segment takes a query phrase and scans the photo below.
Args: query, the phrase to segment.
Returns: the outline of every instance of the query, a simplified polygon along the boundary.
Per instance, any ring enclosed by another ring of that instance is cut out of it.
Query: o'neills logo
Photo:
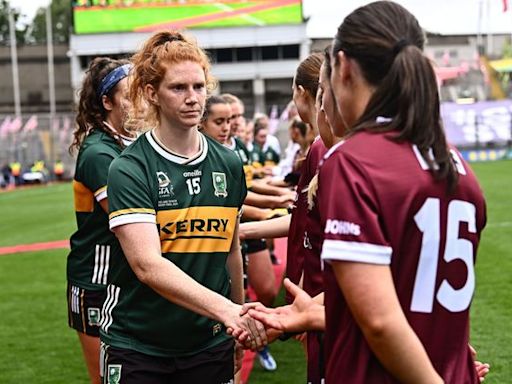
[[[183,176],[187,178],[190,177],[198,177],[202,176],[202,171],[198,169],[195,170],[190,172],[185,172],[184,171]]]
[[[361,232],[359,225],[351,222],[345,221],[340,220],[328,219],[326,223],[325,230],[324,232],[327,234],[337,234],[350,235],[359,236]]]

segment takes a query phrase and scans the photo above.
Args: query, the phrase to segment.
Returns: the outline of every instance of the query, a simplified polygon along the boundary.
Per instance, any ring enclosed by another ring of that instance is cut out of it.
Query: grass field
[[[67,326],[65,290],[66,286],[65,277],[66,249],[0,256],[0,383],[10,384],[19,383],[88,383],[76,335]],[[485,382],[489,384],[512,383],[512,304],[512,235],[512,161],[473,164],[486,195],[488,206],[488,224],[483,236],[476,268],[477,276],[477,288],[472,308],[472,342],[478,350],[480,359],[491,364],[491,372]],[[0,234],[0,246],[66,239],[74,229],[71,184],[54,185],[0,193]],[[305,377],[304,360],[301,347],[293,341],[275,343],[271,349],[280,367],[273,373],[264,372],[256,363],[250,380],[251,384],[303,383]]]
[[[277,5],[266,10],[250,10],[262,4],[280,3],[279,1],[258,1],[238,2],[234,1],[206,3],[197,2],[192,4],[155,5],[124,7],[109,7],[77,8],[74,12],[74,28],[76,34],[122,32],[133,31],[153,25],[178,23],[182,27],[192,28],[196,27],[205,28],[235,26],[245,26],[298,23],[302,23],[302,11],[300,1],[296,1],[291,4]],[[238,11],[246,8],[248,11],[231,17],[228,13]],[[182,26],[181,22],[185,19],[193,20],[188,25]],[[202,17],[211,17],[213,20],[203,21]]]

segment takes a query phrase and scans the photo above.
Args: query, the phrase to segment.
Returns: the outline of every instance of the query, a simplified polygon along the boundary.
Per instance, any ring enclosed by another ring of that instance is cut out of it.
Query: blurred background
[[[366,1],[294,0],[196,0],[192,1],[182,0],[0,0],[0,158],[1,168],[13,163],[24,172],[38,164],[48,171],[47,180],[56,177],[53,171],[56,163],[64,169],[62,177],[71,178],[75,160],[67,152],[74,123],[74,107],[84,71],[95,56],[129,57],[153,31],[163,28],[188,29],[208,52],[213,62],[213,72],[219,81],[217,92],[232,92],[245,102],[247,119],[261,113],[269,115],[271,129],[285,146],[287,138],[286,118],[288,105],[291,99],[293,75],[300,61],[313,51],[321,51],[328,44],[345,15]],[[449,140],[460,148],[467,160],[491,160],[510,155],[512,124],[512,10],[508,0],[475,0],[429,1],[399,1],[418,17],[428,36],[426,52],[435,66],[442,102],[442,115]]]

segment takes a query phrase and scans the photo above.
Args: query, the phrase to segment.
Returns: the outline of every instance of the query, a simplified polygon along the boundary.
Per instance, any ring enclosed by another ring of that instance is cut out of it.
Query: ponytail
[[[394,139],[401,141],[408,141],[417,146],[420,153],[428,165],[436,180],[446,179],[449,192],[453,192],[457,184],[458,177],[443,130],[440,113],[440,102],[435,74],[431,63],[423,52],[425,36],[415,17],[401,6],[390,1],[379,1],[359,8],[346,18],[339,28],[333,44],[333,57],[337,60],[337,52],[341,50],[348,57],[357,61],[367,82],[375,88],[366,108],[356,123],[350,129],[350,133],[364,130],[385,132],[390,131],[398,132]],[[386,123],[376,123],[379,117],[390,118]],[[373,25],[372,29],[368,31],[367,25]]]

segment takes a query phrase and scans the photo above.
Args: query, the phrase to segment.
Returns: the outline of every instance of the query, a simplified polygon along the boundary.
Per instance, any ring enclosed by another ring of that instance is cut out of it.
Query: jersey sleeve
[[[107,181],[109,166],[116,157],[116,154],[103,150],[99,151],[92,148],[83,153],[84,158],[82,159],[83,163],[80,182],[85,185],[89,190],[93,192],[95,199],[99,202],[107,197]]]
[[[147,179],[142,169],[125,158],[117,158],[111,165],[108,176],[109,212],[109,225],[111,229],[121,225],[135,223],[152,223],[156,224],[156,213],[152,201]]]
[[[240,189],[239,187],[240,194],[238,208],[239,206],[238,215],[240,218],[242,214],[242,206],[244,202],[247,195],[247,185],[244,167],[239,159],[238,159],[237,166],[239,169],[239,183]]]
[[[320,205],[324,235],[324,239],[321,257],[323,261],[329,262],[335,260],[387,265],[391,263],[392,250],[385,236],[379,215],[379,203],[376,198],[369,174],[355,159],[338,151],[325,161],[319,172],[319,178],[318,201]]]

